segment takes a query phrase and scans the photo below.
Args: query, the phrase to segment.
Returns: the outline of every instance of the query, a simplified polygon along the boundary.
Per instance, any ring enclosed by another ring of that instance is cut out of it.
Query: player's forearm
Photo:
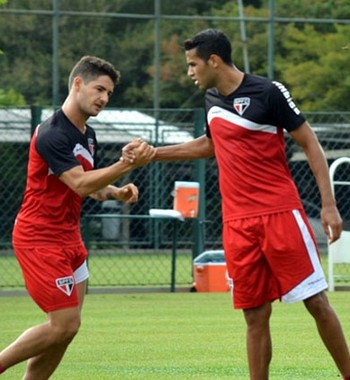
[[[61,180],[81,197],[85,197],[91,194],[96,193],[121,177],[136,167],[138,165],[126,162],[119,161],[114,164],[105,168],[88,171],[85,172],[82,167],[78,166],[63,173],[60,177]]]
[[[156,152],[153,161],[181,160],[185,160],[206,158],[214,155],[214,150],[211,141],[206,136],[202,136],[194,140],[181,144],[159,147],[156,148]]]
[[[304,122],[301,126],[290,133],[292,137],[303,149],[318,186],[321,197],[323,207],[334,207],[335,201],[332,191],[329,176],[329,170],[327,161],[323,150],[315,133],[308,122]]]
[[[76,191],[83,196],[86,196],[94,192],[98,192],[102,189],[105,189],[104,196],[108,197],[110,192],[107,191],[108,185],[114,182],[127,173],[133,169],[134,169],[135,165],[120,161],[108,167],[85,172],[86,173]]]
[[[324,152],[319,143],[314,142],[305,153],[307,157],[309,165],[312,171],[319,189],[322,205],[324,207],[330,206],[334,206],[336,202],[332,192],[330,180],[329,175],[329,169],[326,158]]]
[[[155,156],[152,161],[166,161],[177,160],[196,159],[197,155],[192,151],[191,151],[180,145],[177,146],[173,145],[175,146],[171,146],[157,147]]]
[[[116,199],[116,193],[118,192],[119,188],[110,184],[102,189],[97,191],[90,194],[88,195],[93,199],[99,201],[113,200]]]

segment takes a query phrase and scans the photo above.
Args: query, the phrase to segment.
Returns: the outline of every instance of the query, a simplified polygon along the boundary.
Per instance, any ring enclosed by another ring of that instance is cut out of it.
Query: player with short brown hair
[[[132,204],[138,200],[138,189],[132,182],[120,188],[110,184],[131,170],[149,162],[154,154],[154,148],[137,139],[128,145],[135,150],[134,161],[117,160],[110,166],[94,170],[97,143],[94,130],[87,123],[88,117],[97,115],[107,104],[121,75],[110,63],[98,57],[85,56],[74,66],[69,79],[69,93],[62,107],[37,127],[31,140],[30,147],[26,188],[21,208],[17,216],[13,232],[13,244],[15,253],[22,270],[28,292],[41,309],[47,314],[47,322],[28,329],[16,340],[0,353],[0,373],[20,362],[28,360],[24,380],[47,380],[58,366],[68,346],[78,332],[81,321],[81,312],[89,274],[86,262],[87,252],[82,240],[80,228],[80,216],[83,197],[89,197],[101,201],[113,199]]]

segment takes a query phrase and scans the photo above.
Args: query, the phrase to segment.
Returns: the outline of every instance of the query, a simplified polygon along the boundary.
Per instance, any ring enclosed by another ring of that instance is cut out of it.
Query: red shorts
[[[232,291],[235,308],[240,309],[252,308],[277,299],[290,303],[303,300],[327,288],[314,236],[305,214],[301,209],[273,214],[236,220],[224,223],[223,232],[224,248],[229,278],[232,280]]]
[[[33,299],[43,311],[49,312],[69,307],[74,307],[79,305],[79,300],[75,284],[81,282],[88,278],[88,273],[86,265],[87,251],[83,244],[71,247],[61,247],[53,246],[32,248],[14,245],[15,254],[21,268],[27,289]]]

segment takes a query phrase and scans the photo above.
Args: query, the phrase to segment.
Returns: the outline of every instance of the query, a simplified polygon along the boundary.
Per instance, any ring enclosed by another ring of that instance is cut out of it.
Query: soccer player
[[[28,359],[24,380],[47,380],[58,366],[68,346],[78,331],[81,323],[81,312],[88,279],[87,252],[82,240],[80,229],[80,213],[83,198],[89,196],[100,201],[114,199],[132,204],[138,200],[138,188],[131,183],[119,188],[110,184],[129,171],[150,161],[154,154],[153,147],[137,139],[129,144],[129,148],[133,148],[135,153],[133,160],[119,160],[107,167],[93,170],[97,143],[94,130],[86,123],[90,116],[96,116],[106,106],[115,87],[119,83],[120,74],[110,63],[97,57],[85,56],[72,69],[69,79],[69,93],[61,109],[57,110],[50,118],[37,127],[31,141],[30,148],[26,189],[22,205],[17,216],[13,232],[13,245],[16,256],[22,270],[28,292],[41,309],[47,314],[47,322],[28,329],[16,340],[0,353],[0,374],[12,366]]]
[[[341,325],[325,294],[327,286],[314,236],[307,219],[296,187],[289,170],[285,153],[284,131],[288,132],[295,142],[303,148],[318,185],[322,203],[321,218],[324,230],[331,244],[339,238],[342,230],[342,222],[331,189],[326,158],[316,136],[283,84],[261,77],[244,73],[233,64],[231,57],[231,44],[226,35],[219,31],[209,29],[200,32],[184,43],[189,76],[199,88],[205,90],[205,105],[207,120],[206,134],[192,141],[182,144],[156,148],[155,160],[197,159],[215,156],[218,164],[220,190],[222,198],[223,242],[229,276],[233,281],[233,297],[234,307],[243,311],[247,327],[247,352],[251,380],[268,380],[269,366],[272,356],[272,347],[269,323],[272,310],[272,302],[278,299],[289,303],[303,301],[308,311],[314,319],[320,336],[344,379],[350,379],[350,356]],[[127,146],[124,150],[125,157],[131,155]]]

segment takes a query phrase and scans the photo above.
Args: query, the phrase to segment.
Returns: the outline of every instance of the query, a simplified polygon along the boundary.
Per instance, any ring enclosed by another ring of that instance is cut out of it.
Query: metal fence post
[[[31,136],[32,136],[38,124],[39,125],[41,122],[42,108],[43,107],[34,105],[32,106],[31,107]]]
[[[196,179],[200,184],[199,203],[199,207],[198,216],[194,222],[194,239],[193,254],[193,258],[199,255],[204,249],[204,239],[205,241],[204,232],[205,210],[205,159],[195,160],[195,167]],[[203,108],[198,108],[194,110],[194,137],[198,137],[204,134],[205,128],[205,112]]]

